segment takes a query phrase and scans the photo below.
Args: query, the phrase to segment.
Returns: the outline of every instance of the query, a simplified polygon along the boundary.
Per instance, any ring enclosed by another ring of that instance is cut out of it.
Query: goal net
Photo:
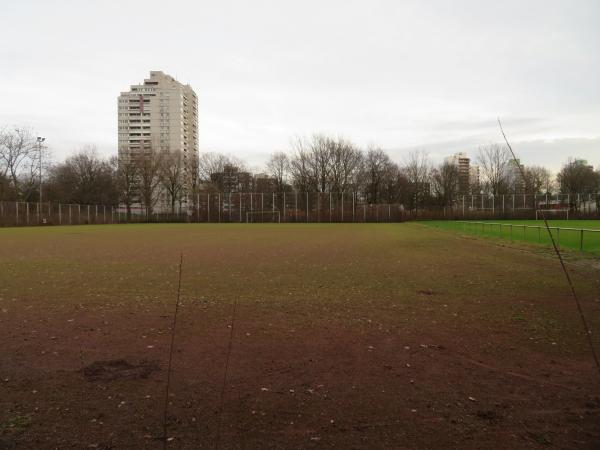
[[[264,211],[254,211],[246,213],[246,223],[280,223],[280,212],[276,210],[275,211],[271,210]]]
[[[536,209],[536,221],[544,217],[548,219],[564,219],[569,220],[569,208],[558,208],[554,209]]]

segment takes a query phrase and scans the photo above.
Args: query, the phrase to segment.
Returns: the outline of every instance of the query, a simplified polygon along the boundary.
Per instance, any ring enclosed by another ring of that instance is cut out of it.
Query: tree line
[[[374,146],[362,149],[344,137],[316,134],[310,137],[293,139],[287,152],[273,152],[260,175],[250,173],[245,162],[239,158],[212,152],[202,153],[198,159],[185,166],[182,151],[157,151],[150,149],[129,158],[101,157],[93,146],[86,146],[61,162],[52,162],[46,149],[40,145],[30,128],[0,128],[0,200],[38,201],[40,168],[43,168],[43,185],[44,201],[87,204],[123,204],[130,211],[133,205],[142,205],[150,211],[160,202],[174,211],[185,203],[187,194],[193,199],[198,192],[232,190],[231,184],[224,185],[223,180],[235,177],[241,184],[234,189],[250,192],[290,191],[315,192],[354,192],[370,203],[401,203],[410,209],[425,205],[447,206],[464,194],[503,195],[517,193],[600,193],[600,172],[579,159],[569,158],[555,177],[546,168],[538,166],[523,167],[526,177],[524,181],[518,166],[505,146],[492,144],[480,147],[470,164],[479,166],[479,178],[460,171],[459,166],[450,161],[434,164],[425,150],[410,151],[401,163],[393,161],[384,149]]]

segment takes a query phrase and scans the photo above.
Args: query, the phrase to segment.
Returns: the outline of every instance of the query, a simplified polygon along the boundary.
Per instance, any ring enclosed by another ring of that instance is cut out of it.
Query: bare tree
[[[427,152],[423,150],[417,150],[410,152],[405,162],[403,169],[409,184],[410,191],[412,202],[416,212],[418,213],[418,205],[428,197],[430,193],[430,168],[431,166]]]
[[[366,199],[370,203],[378,203],[381,199],[385,181],[393,167],[393,164],[388,155],[381,148],[373,147],[368,149],[363,161],[361,179]]]
[[[147,217],[153,213],[154,208],[160,197],[160,189],[162,182],[162,175],[163,153],[156,150],[152,147],[141,152],[133,157],[137,168],[139,183],[140,200],[146,209]]]
[[[117,163],[117,185],[119,192],[120,201],[126,206],[127,221],[131,221],[131,209],[133,204],[139,201],[138,176],[138,166],[135,161],[126,156],[122,156]]]
[[[316,190],[316,181],[313,175],[311,160],[311,153],[304,139],[297,137],[292,142],[292,148],[294,153],[290,160],[290,174],[294,185],[296,189],[307,192]]]
[[[282,152],[273,153],[266,164],[269,175],[275,180],[275,187],[277,191],[283,191],[286,185],[287,176],[289,172],[290,168],[290,162],[289,158],[286,153]]]
[[[350,142],[342,138],[338,138],[329,140],[330,164],[330,190],[334,192],[343,192],[356,186],[357,177],[363,159],[361,151]]]
[[[116,181],[116,168],[113,163],[99,157],[94,146],[86,146],[81,151],[66,159],[64,163],[56,165],[49,170],[48,196],[63,202],[86,204],[116,204],[118,200],[118,187]]]
[[[0,131],[0,176],[8,181],[12,188],[12,190],[17,197],[22,197],[20,182],[20,178],[24,169],[28,174],[33,171],[34,175],[38,169],[34,162],[36,158],[36,140],[31,130],[24,128],[17,128],[11,129],[5,128]],[[6,191],[0,191],[3,195]],[[31,179],[30,175],[25,178]]]
[[[168,196],[171,210],[171,213],[175,213],[175,205],[183,200],[185,189],[184,169],[182,152],[178,150],[164,153],[162,160],[161,175],[162,184]]]
[[[600,188],[600,173],[594,171],[592,166],[588,165],[585,161],[579,159],[569,158],[567,162],[558,174],[557,179],[562,193],[596,193]]]
[[[441,206],[451,206],[460,190],[460,185],[459,170],[457,165],[447,161],[431,171],[432,191]]]
[[[237,167],[240,171],[245,170],[246,165],[244,161],[233,156],[212,152],[208,152],[201,155],[198,162],[198,176],[201,182],[210,182],[212,174],[223,172],[226,165],[231,165]]]
[[[542,193],[549,193],[552,189],[552,173],[547,169],[540,166],[530,166],[525,168],[526,184],[526,192],[535,194]]]
[[[509,162],[511,159],[510,151],[504,146],[497,144],[486,145],[478,149],[477,161],[480,167],[484,187],[487,189],[489,193],[495,196],[507,193],[510,182],[510,177]]]

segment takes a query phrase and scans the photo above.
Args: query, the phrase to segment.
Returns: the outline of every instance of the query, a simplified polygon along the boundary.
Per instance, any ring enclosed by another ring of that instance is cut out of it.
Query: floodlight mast
[[[39,155],[39,199],[40,207],[41,209],[42,199],[42,144],[45,140],[45,137],[38,136],[37,139]]]

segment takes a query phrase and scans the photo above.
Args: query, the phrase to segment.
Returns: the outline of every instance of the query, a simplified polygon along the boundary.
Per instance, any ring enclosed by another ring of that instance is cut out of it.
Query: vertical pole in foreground
[[[582,228],[580,231],[580,250],[582,253],[583,249],[583,237],[584,231]]]

